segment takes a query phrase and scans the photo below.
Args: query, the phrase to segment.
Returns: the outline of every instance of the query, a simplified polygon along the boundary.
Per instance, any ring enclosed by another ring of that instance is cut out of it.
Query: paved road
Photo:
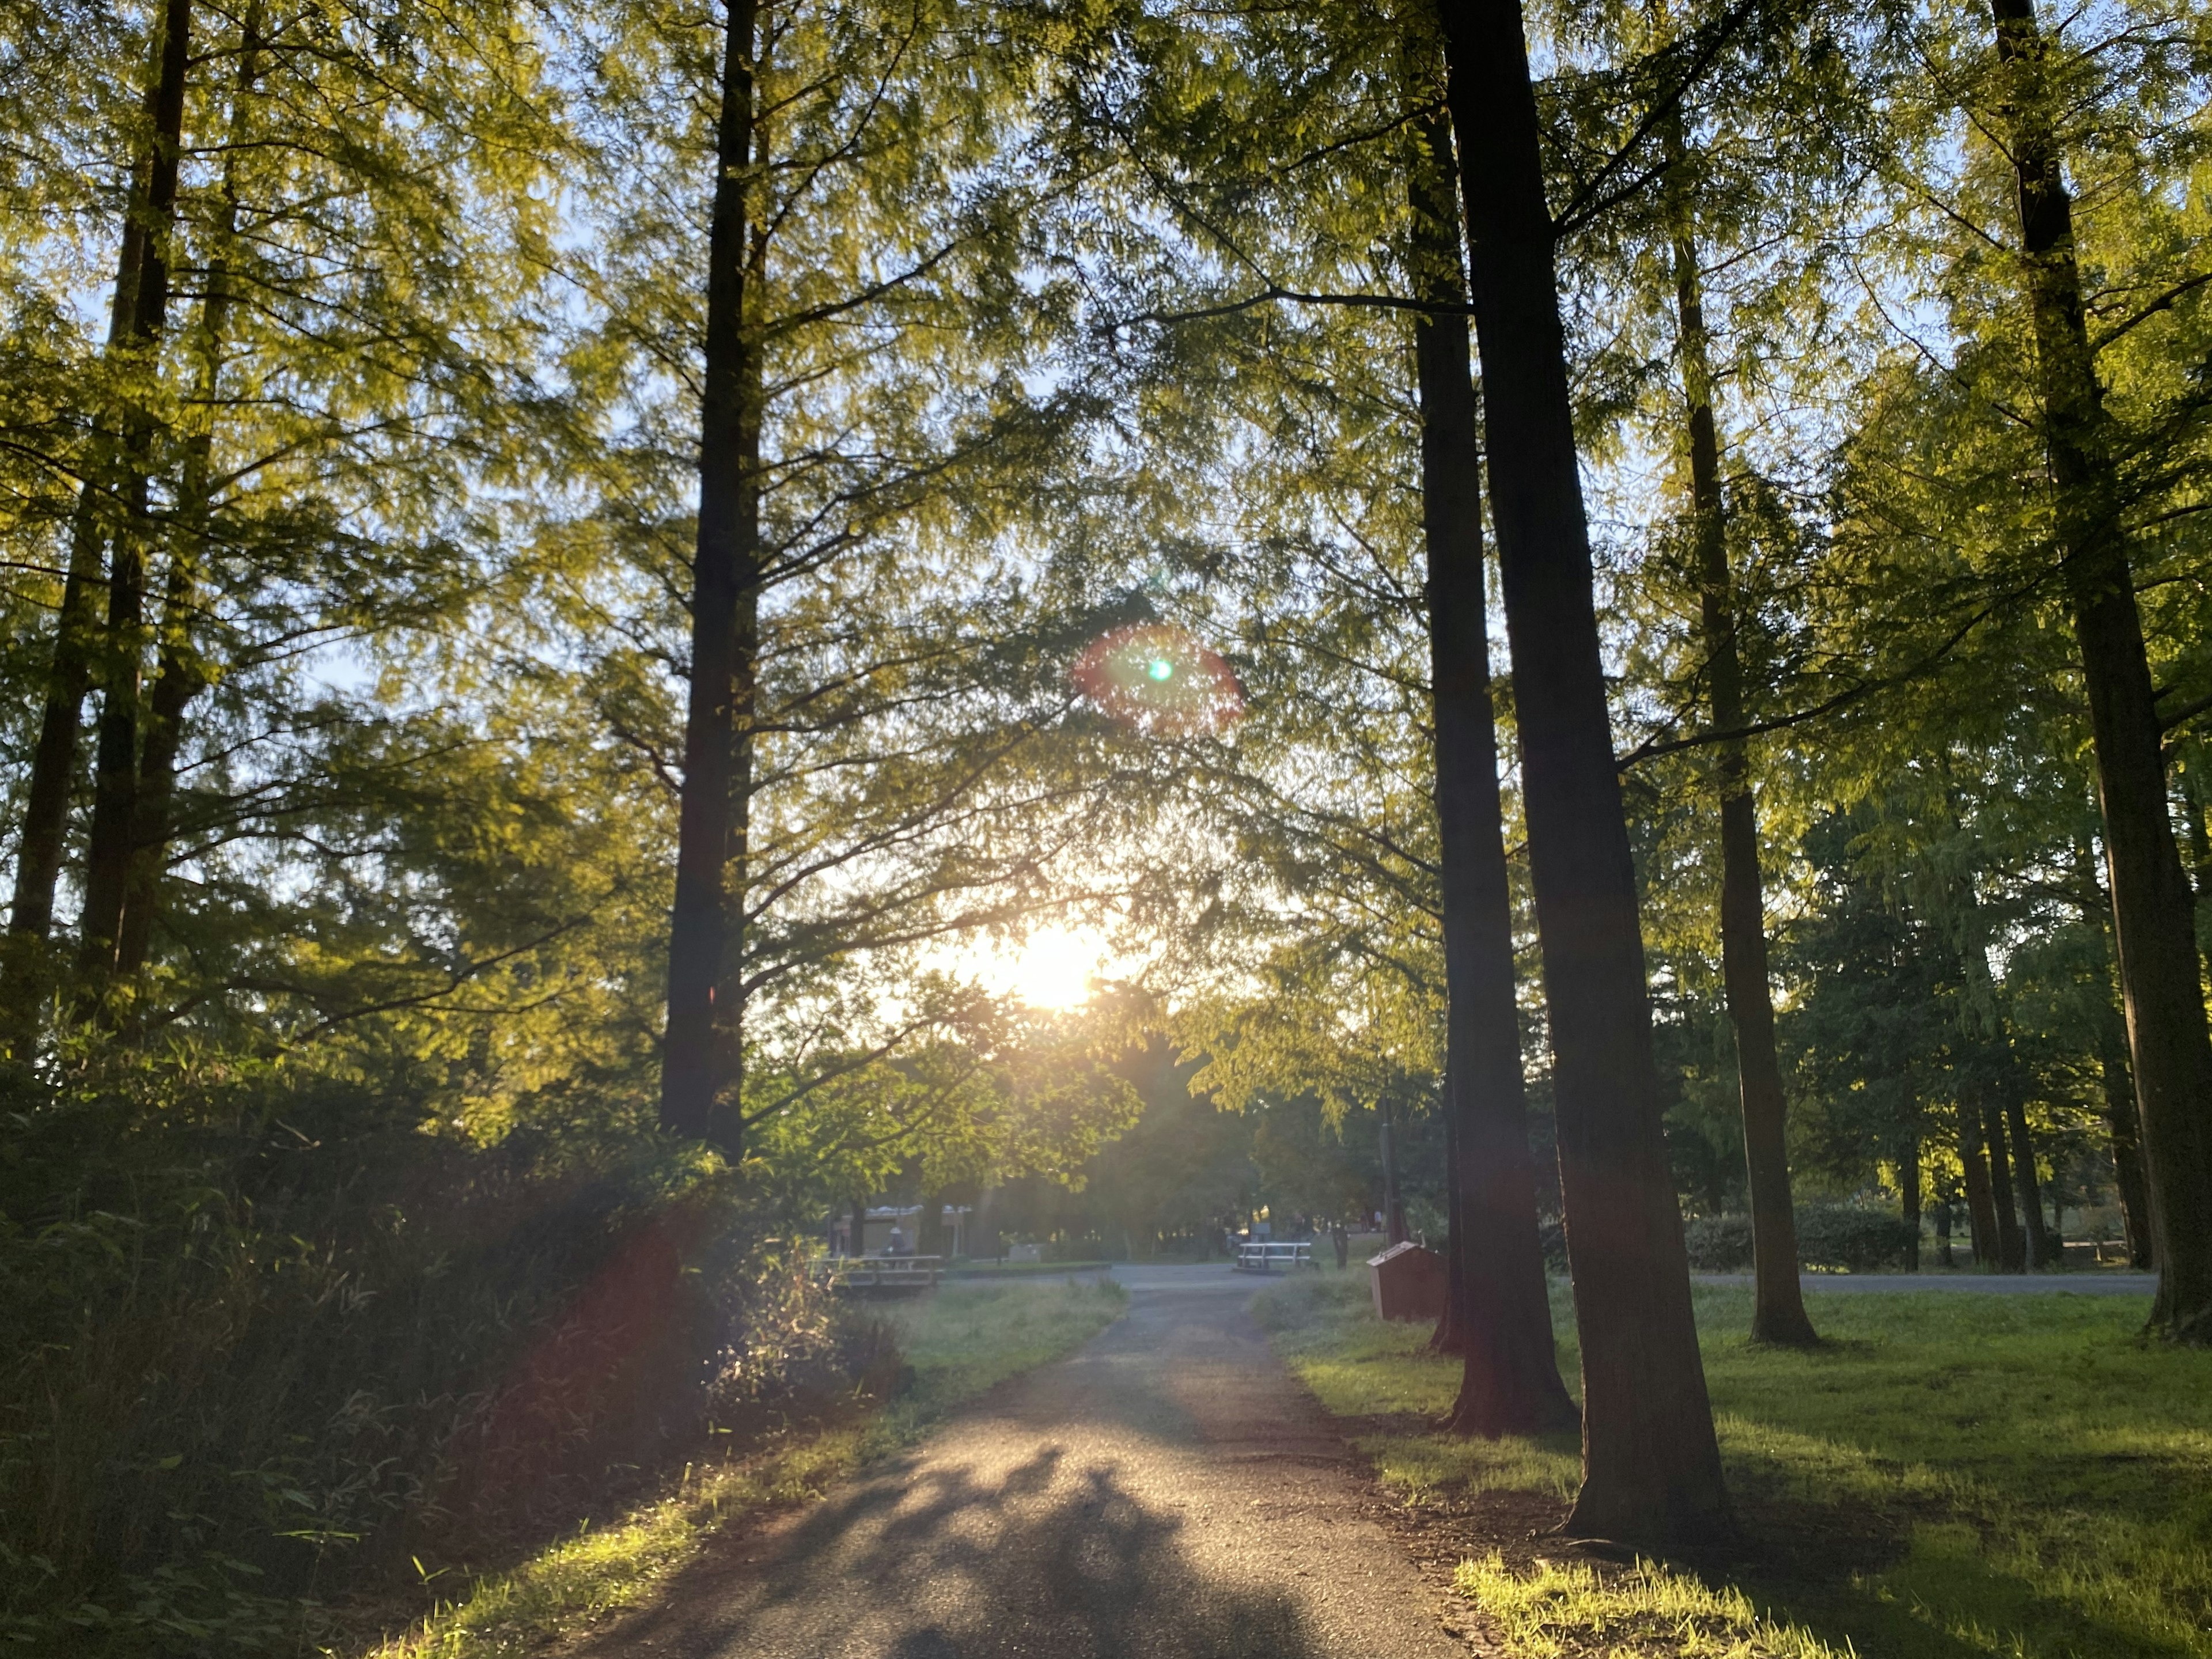
[[[1443,1603],[1397,1540],[1368,1514],[1369,1484],[1340,1436],[1274,1357],[1243,1305],[1254,1281],[1218,1267],[1122,1270],[1133,1291],[1130,1313],[1073,1357],[1013,1381],[956,1419],[902,1462],[833,1492],[823,1504],[720,1551],[679,1577],[656,1612],[618,1628],[592,1652],[685,1659],[1463,1659],[1468,1650],[1440,1624]]]
[[[2079,1272],[2075,1274],[1979,1274],[1974,1271],[1951,1274],[1800,1274],[1797,1281],[1809,1291],[1836,1291],[1836,1295],[1873,1290],[1970,1290],[1990,1297],[2047,1297],[2054,1291],[2069,1291],[2076,1297],[2148,1297],[2160,1287],[2158,1274],[2128,1274],[2124,1272]],[[1114,1268],[1113,1276],[1126,1285],[1200,1285],[1203,1283],[1249,1283],[1249,1279],[1218,1264],[1185,1267],[1151,1265]],[[1689,1274],[1698,1285],[1751,1285],[1751,1274]]]
[[[2073,1293],[2095,1295],[2153,1295],[2156,1289],[2156,1275],[2113,1270],[2060,1273],[1986,1274],[1969,1271],[1952,1273],[1891,1274],[1806,1273],[1800,1281],[1808,1293],[1954,1291],[1999,1294]],[[1140,1265],[1113,1267],[1113,1277],[1134,1289],[1220,1284],[1250,1286],[1254,1277],[1232,1272],[1222,1265]],[[1692,1274],[1694,1283],[1748,1286],[1753,1281],[1749,1273]]]
[[[1933,1291],[2003,1294],[2153,1295],[2158,1284],[2155,1274],[2111,1271],[2058,1273],[1999,1274],[1967,1272],[1943,1274],[1859,1274],[1811,1273],[1801,1275],[1801,1285],[1807,1292],[1839,1293]],[[1696,1283],[1750,1285],[1753,1277],[1744,1274],[1693,1274]]]

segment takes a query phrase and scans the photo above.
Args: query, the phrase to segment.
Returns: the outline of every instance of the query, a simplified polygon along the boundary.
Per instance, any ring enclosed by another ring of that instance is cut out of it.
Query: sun
[[[983,976],[999,990],[1014,995],[1031,1008],[1060,1010],[1073,1008],[1091,1000],[1093,979],[1099,972],[1109,949],[1103,935],[1093,929],[1051,925],[1038,929],[1018,945],[1006,950],[984,965]]]
[[[997,943],[975,939],[941,946],[924,957],[927,963],[961,978],[979,981],[990,993],[1015,1000],[1034,1010],[1066,1011],[1079,1007],[1091,1000],[1097,980],[1125,975],[1140,968],[1140,963],[1115,952],[1103,931],[1088,926],[1053,923],[1039,927],[1024,940]]]

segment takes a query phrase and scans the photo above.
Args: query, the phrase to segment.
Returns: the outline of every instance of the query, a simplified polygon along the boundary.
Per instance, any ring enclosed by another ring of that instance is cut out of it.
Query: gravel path
[[[1463,1659],[1468,1649],[1443,1626],[1449,1609],[1397,1540],[1373,1516],[1369,1480],[1335,1430],[1277,1360],[1243,1305],[1254,1283],[1220,1269],[1121,1270],[1133,1293],[1129,1314],[1073,1357],[1009,1382],[950,1422],[908,1457],[836,1490],[821,1504],[724,1547],[679,1577],[656,1611],[623,1623],[592,1651],[678,1659]]]

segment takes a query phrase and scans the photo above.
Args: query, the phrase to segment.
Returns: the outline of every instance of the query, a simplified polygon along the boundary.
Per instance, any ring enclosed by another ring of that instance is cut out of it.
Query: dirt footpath
[[[1446,1602],[1373,1514],[1373,1490],[1359,1462],[1270,1351],[1243,1304],[1252,1284],[1219,1270],[1133,1273],[1131,1312],[1072,1358],[1012,1381],[957,1416],[908,1456],[747,1537],[726,1540],[672,1583],[659,1607],[623,1622],[590,1651],[668,1659],[1465,1659],[1468,1647],[1443,1627]]]

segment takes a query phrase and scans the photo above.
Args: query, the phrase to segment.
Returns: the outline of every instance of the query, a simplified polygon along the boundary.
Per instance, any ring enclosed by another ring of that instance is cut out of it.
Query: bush
[[[1904,1267],[1909,1264],[1917,1231],[1899,1216],[1880,1210],[1850,1205],[1802,1205],[1796,1212],[1801,1261],[1810,1270],[1868,1272]],[[1747,1271],[1754,1261],[1752,1222],[1747,1215],[1723,1214],[1693,1218],[1685,1224],[1685,1239],[1692,1270],[1703,1272]]]
[[[0,1641],[82,1655],[299,1650],[317,1644],[326,1598],[418,1582],[415,1563],[487,1562],[622,1498],[713,1426],[744,1435],[888,1365],[883,1331],[839,1312],[791,1255],[793,1231],[714,1160],[673,1151],[649,1133],[557,1158],[514,1136],[497,1148],[425,1137],[420,1103],[318,1079],[283,1086],[268,1077],[152,1110],[122,1092],[70,1100],[24,1089],[0,1109]]]

